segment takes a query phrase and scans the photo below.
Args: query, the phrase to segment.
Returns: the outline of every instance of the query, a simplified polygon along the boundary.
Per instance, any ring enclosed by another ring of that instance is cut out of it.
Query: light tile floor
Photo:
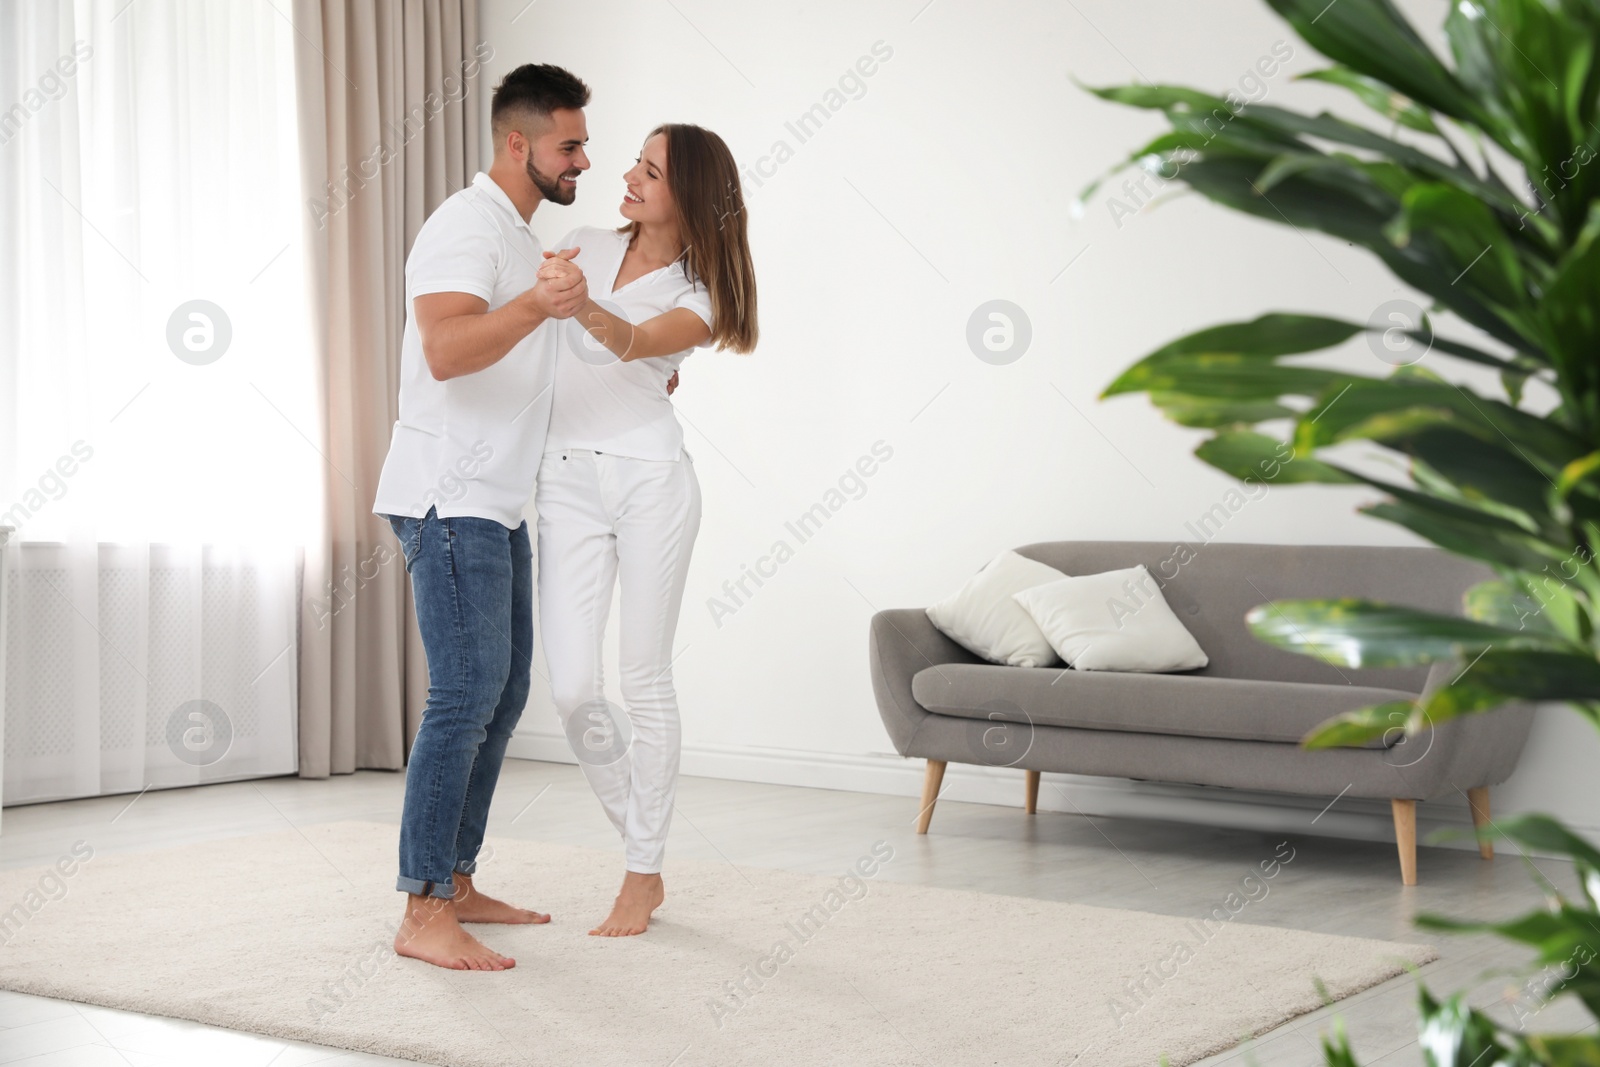
[[[911,832],[916,802],[907,798],[687,777],[681,782],[669,856],[832,875],[880,837],[896,842],[896,858],[878,877],[913,883],[1197,917],[1216,906],[1285,836],[1158,821],[1024,813],[1016,809],[941,800],[928,837]],[[1442,958],[1423,972],[1434,993],[1470,989],[1470,1002],[1509,1022],[1518,978],[1489,974],[1523,967],[1530,956],[1494,937],[1426,934],[1410,924],[1418,911],[1486,919],[1521,914],[1541,899],[1524,861],[1510,854],[1486,864],[1473,852],[1425,847],[1420,858],[1421,886],[1400,886],[1393,846],[1293,835],[1294,858],[1238,919],[1253,924],[1437,944]],[[324,781],[285,778],[10,808],[5,811],[0,867],[50,864],[76,839],[93,835],[97,856],[360,817],[398,824],[404,778],[397,773],[365,772]],[[33,1067],[347,1067],[410,1062],[0,991],[0,1064]],[[1324,1008],[1204,1063],[1296,1067],[1322,1063],[1320,1036],[1342,1017],[1365,1067],[1414,1067],[1422,1062],[1414,1021],[1416,981],[1406,977]],[[510,760],[502,776],[489,833],[615,849],[616,839],[576,766]],[[1534,1029],[1580,1028],[1591,1020],[1564,997],[1538,1012]],[[1573,884],[1569,865],[1538,859],[1537,869],[1565,890]]]

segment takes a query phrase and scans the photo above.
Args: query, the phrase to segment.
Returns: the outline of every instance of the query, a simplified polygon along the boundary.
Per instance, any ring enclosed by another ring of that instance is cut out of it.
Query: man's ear
[[[520,150],[524,158],[531,157],[532,145],[519,129],[513,128],[506,133],[506,147],[512,158],[516,158]]]

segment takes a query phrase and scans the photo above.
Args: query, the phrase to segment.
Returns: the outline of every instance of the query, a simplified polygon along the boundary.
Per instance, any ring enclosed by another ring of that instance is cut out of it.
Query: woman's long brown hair
[[[741,353],[751,353],[758,341],[757,288],[748,241],[746,215],[738,170],[730,150],[718,135],[697,125],[670,123],[656,127],[645,140],[663,133],[667,139],[667,182],[677,209],[679,233],[685,247],[685,270],[690,280],[705,286],[711,298],[713,319],[712,334],[706,345]],[[617,230],[631,235],[638,225],[631,221]]]

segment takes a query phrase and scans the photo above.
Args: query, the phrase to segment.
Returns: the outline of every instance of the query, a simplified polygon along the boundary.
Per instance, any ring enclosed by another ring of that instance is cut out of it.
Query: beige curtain
[[[325,508],[323,530],[304,552],[299,657],[299,774],[314,778],[366,768],[400,769],[419,724],[426,695],[426,667],[403,563],[387,523],[370,512],[396,412],[400,343],[405,316],[403,266],[412,242],[427,215],[481,168],[480,125],[489,91],[479,67],[492,53],[479,37],[477,0],[294,0],[300,128],[314,319]]]

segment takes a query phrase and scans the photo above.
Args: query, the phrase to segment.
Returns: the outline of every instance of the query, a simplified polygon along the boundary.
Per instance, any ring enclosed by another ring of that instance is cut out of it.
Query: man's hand
[[[679,373],[675,370],[667,382],[667,393],[669,397],[671,396],[679,384]]]
[[[569,278],[582,275],[582,271],[573,260],[581,251],[580,246],[553,252],[547,250],[543,252],[544,261],[537,273],[537,278],[546,279]]]
[[[571,261],[581,249],[575,247],[554,253],[545,251],[546,261],[539,269],[535,286],[528,291],[528,296],[541,313],[550,318],[566,319],[572,316],[588,301],[587,284],[581,268]]]

